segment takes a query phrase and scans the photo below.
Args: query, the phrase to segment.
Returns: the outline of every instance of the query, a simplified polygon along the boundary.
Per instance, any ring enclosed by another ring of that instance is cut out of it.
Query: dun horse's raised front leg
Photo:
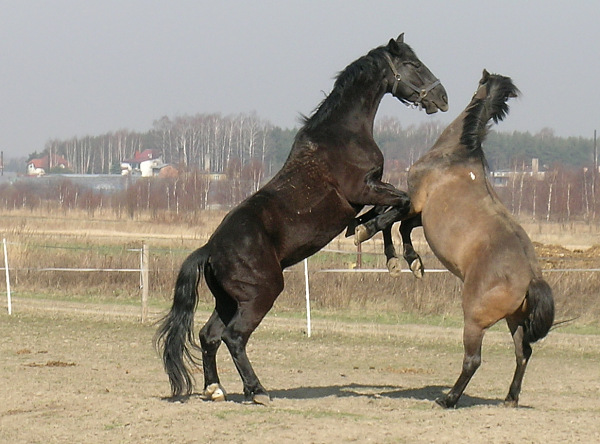
[[[412,230],[417,227],[422,226],[421,216],[419,213],[418,215],[409,219],[402,221],[400,227],[400,232],[403,244],[403,256],[414,276],[419,279],[423,278],[424,271],[424,267],[421,259],[418,253],[413,248],[411,236]],[[384,245],[385,243],[385,237],[384,239]]]
[[[384,251],[386,258],[386,264],[389,272],[392,277],[396,277],[400,276],[402,268],[399,260],[396,253],[395,248],[393,244],[392,233],[392,226],[390,225],[382,230],[384,242]]]

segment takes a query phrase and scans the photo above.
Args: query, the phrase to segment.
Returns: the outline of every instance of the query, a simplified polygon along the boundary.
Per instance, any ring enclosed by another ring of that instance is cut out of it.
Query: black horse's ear
[[[489,73],[486,69],[483,69],[482,77],[479,83],[482,84],[486,83],[489,78],[490,74]]]
[[[401,33],[397,39],[390,39],[389,43],[388,44],[388,50],[393,53],[399,54],[401,51],[400,43],[401,44],[405,43],[404,42],[404,33]]]

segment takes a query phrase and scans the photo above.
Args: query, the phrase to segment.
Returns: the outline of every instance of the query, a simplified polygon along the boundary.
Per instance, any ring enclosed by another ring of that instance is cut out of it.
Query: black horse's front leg
[[[409,210],[404,207],[393,207],[384,212],[356,227],[355,234],[355,245],[361,243],[371,238],[378,232],[383,230],[388,227],[391,227],[394,223],[403,219],[407,214]]]
[[[349,237],[355,234],[355,231],[357,227],[385,212],[389,207],[383,206],[374,206],[373,208],[361,215],[353,219],[348,225],[345,235],[345,237]]]
[[[382,181],[383,165],[372,169],[366,175],[358,193],[353,193],[354,197],[350,199],[354,204],[381,206],[386,207],[396,207],[408,212],[410,205],[410,199],[408,193],[398,189],[389,183]]]

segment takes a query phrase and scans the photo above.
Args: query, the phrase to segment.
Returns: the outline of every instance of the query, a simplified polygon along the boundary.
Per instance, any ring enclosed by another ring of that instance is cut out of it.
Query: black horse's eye
[[[405,63],[417,69],[421,67],[421,63],[417,61],[406,61]]]

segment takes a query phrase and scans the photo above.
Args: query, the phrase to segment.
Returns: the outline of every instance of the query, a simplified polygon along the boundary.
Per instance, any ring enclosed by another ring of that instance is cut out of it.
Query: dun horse
[[[513,338],[516,356],[516,370],[505,401],[506,405],[517,406],[524,372],[532,352],[530,344],[546,336],[554,321],[554,303],[551,289],[543,278],[530,240],[525,232],[499,200],[487,178],[487,166],[482,146],[491,120],[497,123],[505,117],[508,111],[508,99],[519,94],[510,78],[484,72],[477,90],[469,104],[453,123],[448,126],[431,149],[411,167],[408,178],[411,209],[409,216],[403,208],[392,209],[358,227],[356,231],[358,242],[367,239],[380,229],[384,229],[384,243],[389,268],[395,256],[390,233],[391,223],[403,219],[400,230],[404,244],[404,256],[416,276],[422,275],[423,266],[410,241],[410,230],[422,224],[425,236],[433,252],[448,269],[463,281],[464,341],[464,357],[461,374],[450,392],[435,401],[443,407],[454,407],[481,362],[481,350],[484,333],[492,325],[505,318]]]
[[[202,274],[215,299],[216,308],[200,332],[204,379],[203,398],[215,400],[224,398],[217,371],[216,354],[221,341],[225,342],[241,378],[246,402],[266,404],[271,399],[254,372],[246,353],[247,342],[284,287],[282,270],[315,253],[328,243],[350,223],[364,205],[388,205],[408,207],[408,195],[381,181],[384,157],[373,139],[373,121],[382,97],[388,92],[404,103],[416,104],[424,108],[428,114],[447,110],[447,97],[444,88],[404,41],[402,35],[355,61],[338,75],[333,89],[299,131],[284,166],[264,187],[244,201],[227,215],[206,244],[191,254],[183,263],[176,282],[173,305],[157,332],[157,345],[161,350],[173,397],[192,394],[194,381],[189,367],[195,364],[192,349],[197,346],[193,336],[193,316],[198,300],[197,285]]]

